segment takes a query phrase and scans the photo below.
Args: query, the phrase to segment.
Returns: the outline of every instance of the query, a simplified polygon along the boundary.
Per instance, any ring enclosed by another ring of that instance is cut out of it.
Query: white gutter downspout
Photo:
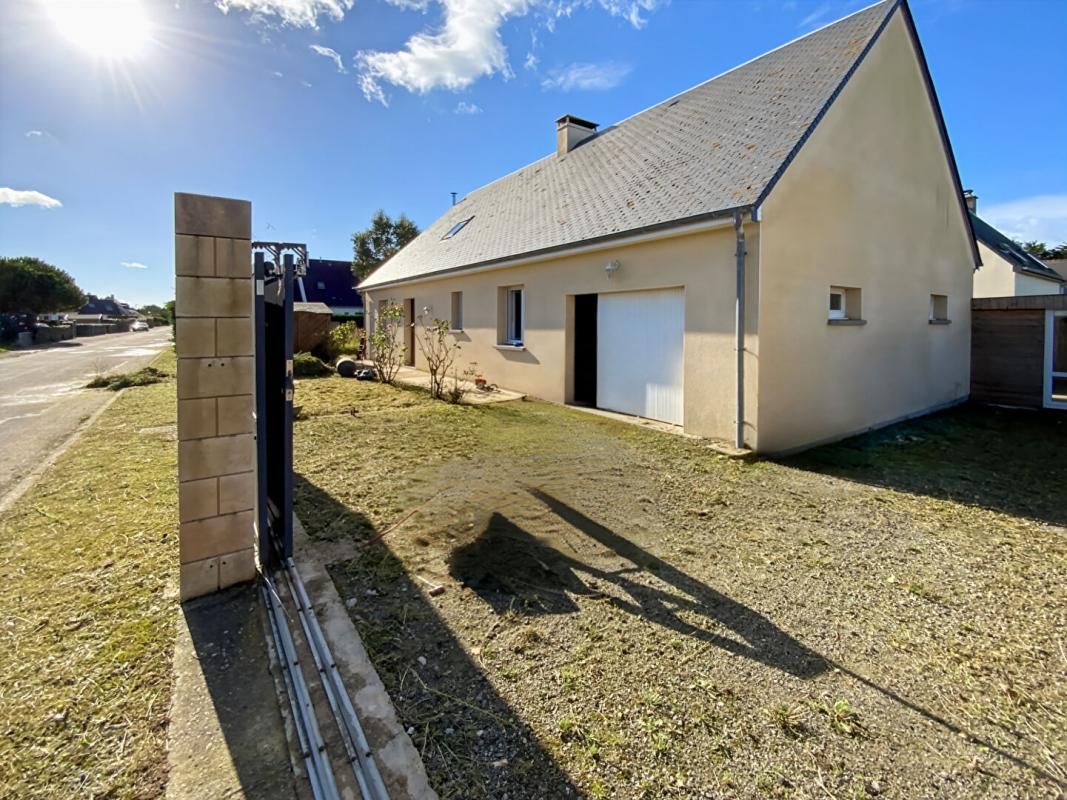
[[[736,238],[736,306],[735,321],[736,353],[736,422],[735,445],[738,449],[744,449],[745,387],[744,358],[745,354],[745,259],[746,252],[741,208],[734,211],[734,223]]]

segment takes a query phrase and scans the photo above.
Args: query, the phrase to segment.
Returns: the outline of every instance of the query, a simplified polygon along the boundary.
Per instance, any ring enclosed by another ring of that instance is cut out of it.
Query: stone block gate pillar
[[[176,279],[175,332],[177,361],[180,545],[180,594],[182,601],[255,578],[254,535],[254,509],[256,499],[254,417],[255,378],[253,320],[254,306],[251,255],[251,204],[246,201],[179,193],[175,195],[175,261]]]

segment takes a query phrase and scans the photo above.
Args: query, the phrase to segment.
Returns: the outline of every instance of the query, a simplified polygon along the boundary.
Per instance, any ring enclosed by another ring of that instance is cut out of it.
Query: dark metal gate
[[[292,451],[293,399],[293,294],[295,276],[306,271],[307,255],[306,246],[298,244],[253,241],[255,288],[256,443],[257,447],[257,506],[256,521],[258,556],[261,569],[265,574],[293,555],[293,515],[292,498],[293,484]]]

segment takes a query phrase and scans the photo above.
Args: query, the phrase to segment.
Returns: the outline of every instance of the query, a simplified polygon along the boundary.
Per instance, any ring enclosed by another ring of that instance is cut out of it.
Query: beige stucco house
[[[977,215],[977,198],[971,191],[965,191],[965,199],[971,214],[971,219],[982,264],[975,270],[973,295],[977,298],[1061,294],[1067,286],[1067,281],[1052,267],[1024,250],[1014,241]]]
[[[361,284],[370,309],[385,301],[403,304],[407,318],[450,318],[464,363],[475,362],[488,381],[556,402],[589,405],[678,424],[692,434],[729,440],[761,452],[783,453],[954,404],[968,396],[972,273],[979,260],[952,152],[910,11],[903,0],[885,0],[603,129],[571,115],[557,121],[557,152],[469,194]]]

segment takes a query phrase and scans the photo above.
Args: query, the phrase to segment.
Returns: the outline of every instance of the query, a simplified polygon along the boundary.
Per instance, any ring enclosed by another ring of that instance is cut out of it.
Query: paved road
[[[44,458],[69,437],[82,421],[103,405],[112,393],[84,388],[87,382],[101,372],[127,372],[143,367],[170,342],[170,327],[163,327],[137,333],[119,333],[78,339],[25,353],[14,353],[0,357],[0,447],[5,455],[0,458],[0,500]]]

